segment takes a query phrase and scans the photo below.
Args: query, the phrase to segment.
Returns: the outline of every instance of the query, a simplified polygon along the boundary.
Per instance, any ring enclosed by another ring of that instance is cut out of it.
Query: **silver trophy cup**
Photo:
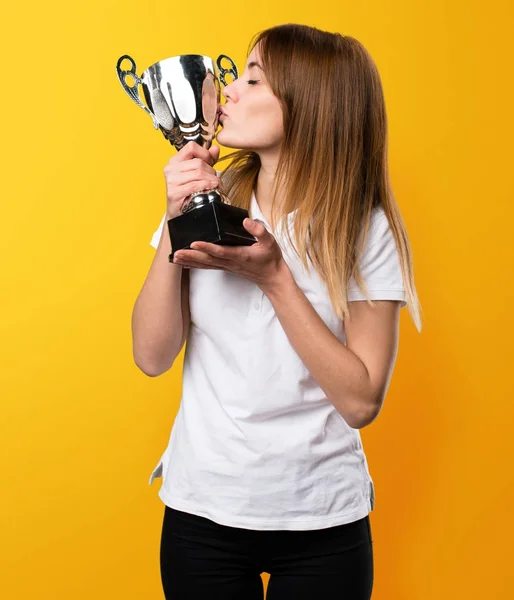
[[[190,54],[167,58],[148,67],[141,76],[137,75],[135,61],[128,55],[120,56],[116,68],[120,83],[131,99],[151,116],[155,128],[160,129],[165,138],[179,151],[188,142],[195,142],[208,149],[212,144],[218,125],[220,102],[220,81],[227,86],[226,77],[229,73],[235,80],[238,75],[236,65],[227,55],[220,55],[215,63],[210,57]],[[181,210],[183,214],[168,221],[172,252],[168,258],[171,263],[176,251],[187,248],[195,241],[206,241],[223,245],[251,245],[257,241],[255,237],[248,233],[242,223],[249,213],[244,209],[230,205],[230,201],[217,188],[193,193],[184,203]],[[121,69],[122,61],[129,61],[131,69]],[[141,100],[138,90],[138,86],[142,87],[146,104]],[[230,63],[230,68],[226,69],[221,65],[224,60]]]

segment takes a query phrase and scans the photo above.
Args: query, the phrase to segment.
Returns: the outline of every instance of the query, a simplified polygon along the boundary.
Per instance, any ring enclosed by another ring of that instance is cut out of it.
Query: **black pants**
[[[373,584],[373,553],[369,515],[355,522],[323,529],[304,531],[277,530],[263,531],[236,528],[218,524],[206,518],[165,507],[160,553],[162,586],[167,600],[263,600],[264,594],[261,572],[270,573],[266,600],[310,600],[317,597],[327,600],[370,600]]]

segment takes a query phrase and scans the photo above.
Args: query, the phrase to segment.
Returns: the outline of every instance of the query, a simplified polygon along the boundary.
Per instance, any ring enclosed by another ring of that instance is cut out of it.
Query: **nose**
[[[223,96],[228,100],[233,101],[234,97],[234,90],[235,92],[233,85],[235,81],[236,80],[234,80],[223,88],[222,91]]]

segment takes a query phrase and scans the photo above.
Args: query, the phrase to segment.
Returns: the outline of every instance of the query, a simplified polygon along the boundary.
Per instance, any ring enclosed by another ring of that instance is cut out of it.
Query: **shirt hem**
[[[368,289],[370,297],[377,294],[382,294],[389,295],[397,297],[401,297],[405,296],[405,290],[402,288],[389,288],[387,289]],[[349,290],[348,295],[349,299],[351,297],[365,298],[365,295],[359,290]],[[378,297],[374,299],[379,299]]]
[[[386,289],[378,290],[378,289],[369,290],[369,300],[396,300],[400,301],[400,306],[403,308],[407,303],[405,297],[405,291],[402,289]],[[348,302],[357,301],[367,301],[367,299],[363,293],[356,290],[348,291],[348,296],[347,298]]]
[[[203,517],[225,526],[257,530],[304,530],[323,529],[353,522],[367,516],[371,511],[370,507],[368,503],[349,513],[343,513],[327,517],[303,519],[294,519],[290,520],[284,519],[257,521],[249,519],[234,518],[234,516],[217,511],[207,512],[202,508],[190,503],[182,503],[173,499],[162,487],[158,494],[163,503],[170,508]]]

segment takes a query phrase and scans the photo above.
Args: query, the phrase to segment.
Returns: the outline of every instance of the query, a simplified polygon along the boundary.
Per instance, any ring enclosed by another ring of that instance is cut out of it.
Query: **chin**
[[[216,135],[216,139],[219,144],[225,147],[233,149],[244,150],[249,150],[251,149],[248,144],[248,140],[238,139],[238,136],[231,135],[230,132],[226,131],[222,128]]]
[[[227,135],[224,129],[222,129],[217,133],[216,138],[217,142],[222,145],[228,148],[239,148],[239,147],[235,142],[234,144],[235,141],[230,134]]]

